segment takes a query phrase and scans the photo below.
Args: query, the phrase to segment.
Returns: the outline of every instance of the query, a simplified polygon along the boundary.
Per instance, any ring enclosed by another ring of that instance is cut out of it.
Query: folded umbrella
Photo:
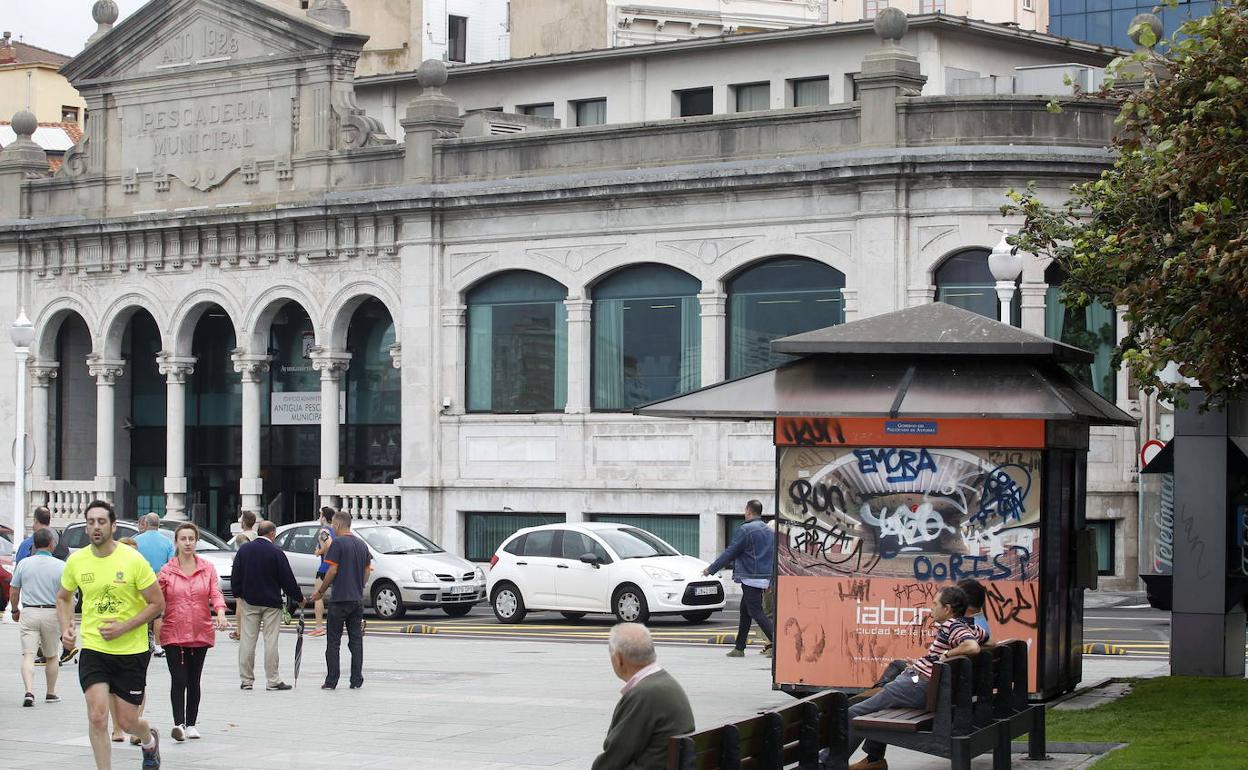
[[[304,610],[301,606],[298,611],[297,632],[297,636],[294,655],[294,665],[293,686],[297,686],[302,656],[303,648],[305,626],[304,615]]]

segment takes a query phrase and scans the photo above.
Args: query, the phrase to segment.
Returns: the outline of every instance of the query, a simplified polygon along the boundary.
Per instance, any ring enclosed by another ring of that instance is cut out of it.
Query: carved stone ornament
[[[236,349],[231,356],[235,371],[240,374],[242,382],[258,382],[261,375],[267,373],[270,367],[271,357],[266,355],[248,355],[240,349]]]
[[[156,355],[159,373],[165,375],[167,384],[185,384],[187,380],[194,372],[194,366],[197,360],[195,357],[178,357],[167,351],[160,351]]]
[[[395,144],[395,140],[387,136],[380,121],[366,114],[356,103],[353,91],[338,91],[333,101],[334,114],[338,122],[338,148],[343,149],[351,149]]]
[[[88,169],[89,137],[85,137],[65,152],[62,164],[55,174],[56,177],[69,178],[84,176]]]
[[[115,385],[116,379],[124,375],[125,361],[106,360],[100,354],[94,353],[87,356],[89,374],[96,379],[98,385],[110,386]]]
[[[46,388],[50,386],[52,380],[57,378],[59,374],[59,365],[55,363],[48,363],[36,362],[28,365],[28,369],[31,379],[32,386]]]

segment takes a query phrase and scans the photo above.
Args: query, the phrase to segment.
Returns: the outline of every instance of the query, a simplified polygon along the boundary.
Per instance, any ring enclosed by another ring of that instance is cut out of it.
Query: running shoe
[[[32,692],[27,692],[24,696],[22,706],[25,707],[33,707],[34,703],[34,696]]]
[[[53,694],[47,694],[45,697],[45,703],[51,704],[60,703],[61,699],[57,695]]]
[[[201,735],[197,729],[194,725],[186,726],[184,731],[187,739],[200,739]]]
[[[152,748],[142,748],[142,766],[143,770],[158,770],[161,766],[161,760],[158,731],[154,728],[151,728]]]
[[[178,742],[182,742],[185,738],[185,728],[181,725],[175,725],[171,730],[171,737]]]

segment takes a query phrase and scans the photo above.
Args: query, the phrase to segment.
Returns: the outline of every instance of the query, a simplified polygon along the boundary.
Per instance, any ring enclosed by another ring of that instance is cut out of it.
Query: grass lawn
[[[1096,765],[1096,770],[1232,770],[1248,768],[1248,726],[1244,723],[1248,708],[1248,679],[1167,678],[1134,680],[1131,693],[1123,699],[1086,711],[1049,711],[1046,717],[1048,739],[1052,741],[1119,742],[1131,745],[1112,753]]]

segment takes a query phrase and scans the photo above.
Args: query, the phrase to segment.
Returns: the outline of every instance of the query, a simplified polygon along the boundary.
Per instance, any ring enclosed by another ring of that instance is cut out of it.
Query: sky
[[[77,55],[85,46],[86,40],[97,29],[90,13],[95,0],[0,0],[0,31],[10,31],[15,39],[69,56]],[[119,22],[135,10],[145,4],[146,0],[116,0],[120,10]]]

